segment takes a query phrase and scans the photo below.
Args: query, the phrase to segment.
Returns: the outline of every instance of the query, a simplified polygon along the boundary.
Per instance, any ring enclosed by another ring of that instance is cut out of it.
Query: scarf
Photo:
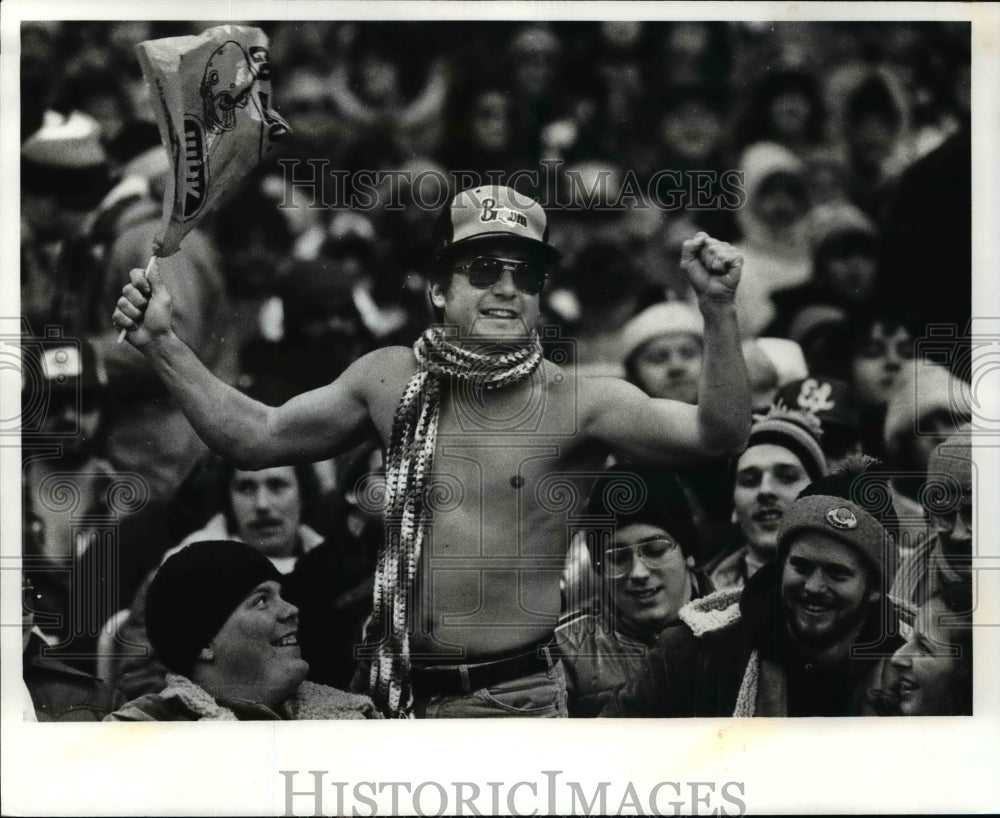
[[[386,463],[386,535],[378,556],[373,593],[373,611],[367,639],[373,650],[368,682],[371,697],[381,711],[391,717],[409,717],[413,701],[410,673],[409,638],[409,597],[412,592],[429,517],[425,495],[433,464],[442,390],[446,383],[457,381],[476,390],[493,391],[525,380],[536,370],[542,359],[542,349],[537,333],[532,332],[527,345],[495,354],[468,351],[448,341],[443,327],[427,329],[412,347],[419,367],[409,381],[395,413]]]

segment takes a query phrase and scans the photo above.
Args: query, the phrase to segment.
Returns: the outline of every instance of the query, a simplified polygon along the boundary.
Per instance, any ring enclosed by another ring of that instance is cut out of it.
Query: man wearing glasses
[[[547,215],[537,202],[507,187],[485,186],[460,192],[442,212],[428,294],[438,320],[412,347],[385,347],[356,360],[335,382],[272,408],[255,402],[214,378],[171,328],[169,297],[157,275],[134,269],[113,318],[151,362],[207,445],[246,469],[326,459],[375,437],[386,450],[387,536],[376,570],[373,615],[361,653],[366,661],[358,680],[386,715],[427,717],[558,716],[566,714],[563,671],[549,647],[561,608],[560,579],[575,509],[611,449],[632,459],[674,464],[738,451],[745,443],[750,419],[749,394],[733,301],[743,259],[728,245],[700,233],[683,245],[682,259],[705,320],[705,355],[698,406],[651,398],[617,378],[576,378],[570,361],[545,360],[538,330],[540,292],[559,253],[547,243]]]
[[[572,717],[596,717],[614,690],[642,669],[647,651],[665,629],[678,624],[681,607],[713,590],[706,575],[694,567],[699,539],[686,493],[673,473],[659,467],[621,464],[608,469],[594,484],[586,510],[596,527],[587,541],[599,583],[596,597],[564,616],[555,632],[567,677],[568,710]]]
[[[937,444],[929,458],[926,480],[921,495],[929,536],[901,565],[892,592],[895,597],[917,606],[925,605],[940,589],[970,584],[973,549],[973,496],[971,436],[965,429]]]

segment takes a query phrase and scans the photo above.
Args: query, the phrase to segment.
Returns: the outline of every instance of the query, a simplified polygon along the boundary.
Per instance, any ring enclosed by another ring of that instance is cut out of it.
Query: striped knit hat
[[[790,410],[773,405],[765,415],[755,416],[746,449],[757,445],[770,444],[780,446],[794,453],[800,460],[811,480],[816,480],[827,473],[827,462],[819,441],[822,431],[818,419],[812,414]]]

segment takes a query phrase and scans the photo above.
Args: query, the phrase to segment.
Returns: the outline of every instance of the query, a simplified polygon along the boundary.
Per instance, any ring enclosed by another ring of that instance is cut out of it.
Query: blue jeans
[[[413,712],[416,718],[481,718],[504,717],[568,718],[565,674],[561,662],[549,656],[549,669],[461,695],[443,695],[415,696]]]

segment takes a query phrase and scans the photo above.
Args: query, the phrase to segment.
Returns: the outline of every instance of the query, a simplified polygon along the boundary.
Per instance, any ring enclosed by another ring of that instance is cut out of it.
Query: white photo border
[[[391,810],[389,782],[436,782],[446,787],[449,814],[459,808],[454,782],[475,782],[484,794],[475,804],[484,814],[491,811],[489,782],[498,782],[500,811],[571,812],[568,782],[579,782],[589,796],[600,781],[608,781],[608,809],[615,809],[631,784],[643,803],[658,783],[677,782],[684,794],[661,788],[659,804],[667,812],[672,801],[685,801],[683,812],[699,809],[690,796],[690,783],[713,782],[713,795],[699,807],[737,813],[736,799],[751,813],[919,813],[1000,811],[1000,569],[981,573],[976,636],[975,717],[947,719],[659,720],[519,722],[337,722],[90,725],[23,723],[15,705],[20,671],[17,628],[2,627],[2,813],[6,815],[223,815],[286,814],[286,771],[296,771],[295,791],[311,788],[310,770],[324,770],[324,812],[337,810],[335,782],[346,782],[345,809],[373,815],[365,801],[350,797],[359,782],[382,815]],[[606,19],[933,20],[969,20],[972,25],[974,303],[980,332],[1000,338],[1000,318],[977,314],[987,304],[1000,317],[1000,158],[1000,8],[992,4],[922,3],[615,3],[297,2],[271,3],[174,0],[163,4],[7,0],[0,8],[0,114],[5,124],[0,135],[0,316],[18,316],[18,105],[19,22],[23,19],[188,19],[212,22],[287,19]],[[0,439],[2,568],[2,624],[19,623],[20,485],[19,449]],[[1000,485],[1000,436],[975,440],[974,453],[980,479],[976,508],[980,556],[1000,568],[1000,512],[989,487]],[[18,416],[16,372],[0,368],[0,418]],[[1000,390],[994,380],[983,385],[984,417],[1000,418]],[[313,814],[315,803],[309,796],[295,796],[293,814]],[[437,788],[426,787],[423,811],[438,810]],[[742,783],[733,800],[719,801],[725,782]],[[947,286],[944,273],[926,286]],[[398,809],[409,811],[410,802],[401,796]]]

